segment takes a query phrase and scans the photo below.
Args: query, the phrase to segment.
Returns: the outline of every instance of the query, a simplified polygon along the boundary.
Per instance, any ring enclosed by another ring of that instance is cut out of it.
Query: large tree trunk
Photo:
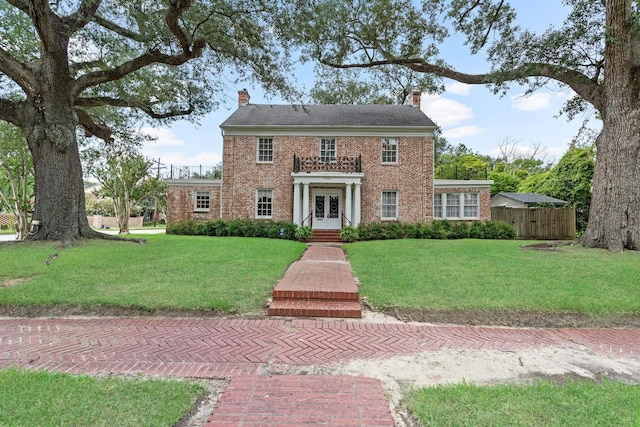
[[[85,236],[96,235],[94,231],[89,227],[86,215],[82,170],[75,131],[77,124],[77,117],[73,109],[73,101],[71,95],[71,80],[66,49],[66,40],[62,39],[48,45],[41,53],[41,66],[34,94],[28,98],[24,111],[25,119],[23,130],[32,155],[35,175],[35,203],[33,220],[39,222],[39,226],[35,226],[27,238],[31,240],[58,240],[70,244]]]
[[[640,82],[636,75],[640,62],[640,30],[631,27],[631,0],[607,0],[606,5],[606,14],[607,42],[605,48],[605,77],[604,81],[605,107],[602,112],[604,127],[596,142],[596,162],[593,183],[593,194],[591,202],[589,222],[581,241],[585,246],[605,248],[617,253],[625,249],[640,249],[640,156],[640,104],[637,97],[640,92]]]
[[[580,241],[584,245],[590,247],[604,248],[617,252],[627,249],[636,250],[640,249],[640,183],[640,128],[639,111],[637,107],[626,114],[611,114],[606,117],[604,127],[596,142],[596,162],[593,181],[593,189],[588,226]]]

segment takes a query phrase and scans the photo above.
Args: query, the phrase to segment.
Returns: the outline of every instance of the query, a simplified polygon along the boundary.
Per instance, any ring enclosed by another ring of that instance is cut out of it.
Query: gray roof
[[[524,204],[544,204],[565,205],[569,202],[562,200],[552,197],[535,193],[523,193],[501,192],[492,197],[502,196]]]
[[[250,126],[263,127],[277,126],[298,127],[402,127],[432,128],[436,127],[435,123],[430,119],[418,108],[406,105],[308,105],[302,106],[280,105],[248,104],[238,108],[230,117],[221,124],[222,128],[235,126],[242,127]]]

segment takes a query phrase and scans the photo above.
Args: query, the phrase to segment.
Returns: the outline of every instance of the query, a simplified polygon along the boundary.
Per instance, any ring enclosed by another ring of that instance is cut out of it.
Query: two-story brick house
[[[239,92],[239,107],[221,126],[223,133],[223,164],[221,180],[169,179],[168,222],[194,218],[248,218],[292,221],[299,225],[309,225],[316,229],[338,230],[344,226],[383,221],[430,222],[434,219],[446,218],[454,220],[486,220],[490,217],[489,194],[490,181],[442,181],[433,179],[433,148],[436,126],[420,109],[420,92],[415,90],[411,97],[411,105],[257,105],[249,103],[249,94],[244,90]]]

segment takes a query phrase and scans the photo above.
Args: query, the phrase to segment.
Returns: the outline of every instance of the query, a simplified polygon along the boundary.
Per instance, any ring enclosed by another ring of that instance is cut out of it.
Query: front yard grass
[[[75,376],[56,373],[23,371],[11,368],[0,372],[0,425],[7,426],[147,426],[174,426],[194,405],[197,398],[206,392],[201,385],[184,381],[135,378],[128,379],[115,377],[97,378],[84,375]]]
[[[522,245],[535,242],[479,240],[410,240],[406,239],[355,243],[345,245],[351,266],[361,285],[360,293],[376,307],[425,308],[440,310],[529,310],[547,312],[577,312],[596,317],[640,313],[640,252],[632,251],[616,254],[603,250],[587,249],[575,246],[563,246],[551,251],[518,249]]]
[[[577,382],[570,381],[562,385],[549,381],[540,381],[530,385],[511,385],[477,386],[470,384],[463,384],[452,386],[440,386],[411,391],[405,401],[412,413],[419,419],[422,426],[562,426],[605,426],[609,425],[630,426],[640,425],[640,385],[631,386],[618,382],[605,381],[601,384],[584,380]]]
[[[164,309],[201,309],[243,313],[261,309],[276,284],[291,263],[297,259],[306,246],[301,243],[283,240],[224,237],[144,235],[148,243],[142,246],[134,243],[93,240],[83,241],[77,246],[69,249],[61,249],[54,243],[22,242],[0,244],[0,305],[73,305],[80,306],[133,307],[147,310]]]

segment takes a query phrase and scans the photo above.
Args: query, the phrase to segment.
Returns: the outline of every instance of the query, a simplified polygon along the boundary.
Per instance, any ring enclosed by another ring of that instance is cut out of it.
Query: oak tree
[[[267,92],[292,93],[286,77],[289,70],[291,56],[282,42],[288,15],[295,5],[275,0],[164,0],[154,1],[138,0],[116,1],[90,0],[6,0],[0,4],[0,118],[22,129],[32,155],[35,173],[35,205],[33,217],[41,223],[38,232],[29,238],[56,240],[72,243],[82,237],[104,237],[89,227],[85,213],[85,198],[76,130],[80,127],[84,133],[108,141],[112,138],[110,127],[100,119],[99,109],[110,106],[136,120],[154,120],[162,124],[179,117],[188,116],[193,120],[215,107],[226,89],[238,79],[259,81]]]

